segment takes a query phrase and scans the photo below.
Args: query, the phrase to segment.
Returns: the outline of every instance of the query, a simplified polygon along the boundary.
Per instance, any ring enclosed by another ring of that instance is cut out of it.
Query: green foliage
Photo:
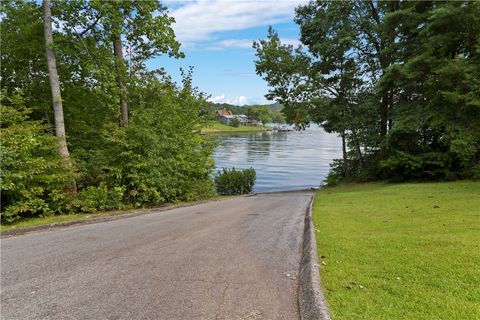
[[[240,120],[236,118],[233,118],[231,121],[231,126],[235,127],[239,127],[240,125]]]
[[[324,181],[325,182],[327,186],[335,186],[339,184],[345,180],[344,171],[343,169],[344,167],[343,161],[340,159],[334,159],[332,163],[330,164],[330,168],[331,168],[327,176]]]
[[[281,111],[272,111],[271,120],[274,123],[282,124],[285,123],[285,118]]]
[[[215,111],[221,109],[226,109],[231,111],[235,114],[244,114],[255,120],[257,120],[263,123],[270,122],[272,121],[276,123],[285,123],[285,118],[282,112],[283,108],[283,105],[277,103],[266,105],[252,105],[238,106],[225,103],[217,103],[207,102],[207,110],[204,111],[203,116],[208,120],[216,120],[216,116]]]
[[[249,117],[254,119],[260,122],[264,125],[268,122],[272,122],[273,116],[273,112],[270,107],[266,106],[259,106],[255,107],[250,107],[248,110],[247,114]]]
[[[180,44],[176,41],[174,32],[171,26],[174,21],[174,17],[169,17],[167,9],[158,1],[119,1],[79,0],[74,2],[60,1],[56,7],[59,17],[64,21],[64,32],[69,35],[78,36],[77,30],[82,30],[82,36],[95,37],[99,45],[110,46],[112,41],[119,35],[124,35],[123,41],[130,51],[129,67],[139,71],[145,68],[144,63],[148,59],[161,54],[166,54],[172,57],[181,57],[185,56],[180,51]]]
[[[225,195],[239,195],[251,193],[253,189],[256,179],[256,173],[254,168],[245,169],[241,170],[236,170],[235,168],[229,169],[223,168],[223,170],[218,172],[214,179],[216,187],[218,194]]]
[[[73,175],[58,156],[56,138],[48,132],[50,128],[39,121],[29,119],[30,110],[24,107],[24,102],[22,98],[15,96],[5,101],[0,105],[1,111],[0,149],[1,167],[0,177],[2,210],[1,217],[2,222],[11,222],[21,217],[34,216],[43,216],[68,211],[69,195],[63,192]]]
[[[214,164],[211,158],[214,146],[208,137],[199,134],[203,124],[198,112],[204,107],[204,98],[190,86],[191,80],[188,75],[181,90],[170,84],[158,81],[155,77],[150,77],[148,85],[136,88],[133,92],[151,97],[147,105],[145,100],[138,100],[136,106],[132,111],[133,115],[132,121],[128,127],[124,128],[112,125],[103,130],[101,137],[103,147],[94,152],[86,165],[85,171],[89,172],[87,184],[104,184],[110,189],[120,186],[125,187],[124,202],[135,207],[169,202],[195,200],[206,198],[214,194],[211,180],[209,176]]]
[[[41,2],[32,1],[3,1],[1,67],[3,95],[1,138],[2,136],[2,221],[7,222],[22,217],[116,209],[208,198],[215,194],[211,173],[214,166],[212,156],[214,144],[209,137],[199,134],[205,123],[203,115],[208,111],[204,95],[191,86],[191,72],[187,73],[181,86],[173,83],[163,70],[148,70],[146,60],[162,54],[177,58],[183,57],[171,25],[174,21],[159,1],[121,2],[81,1],[56,1],[53,7],[55,50],[61,86],[68,146],[75,166],[78,194],[68,194],[65,184],[73,174],[64,168],[56,153],[56,141],[53,135],[54,129],[45,124],[54,123],[49,90],[43,35]],[[117,82],[119,75],[127,87],[130,123],[126,128],[119,128],[119,91]],[[120,34],[125,50],[125,60],[118,71],[112,51],[112,41]],[[15,98],[20,93],[23,99]]]
[[[267,81],[271,88],[267,98],[274,99],[285,106],[284,113],[288,122],[304,128],[311,122],[319,123],[326,131],[339,133],[345,150],[341,161],[335,162],[330,180],[357,180],[386,179],[399,181],[410,180],[454,179],[474,177],[480,162],[480,41],[480,3],[471,1],[439,2],[312,1],[297,8],[296,22],[300,25],[302,46],[295,48],[281,43],[279,35],[270,27],[267,39],[255,42],[257,73]]]
[[[123,199],[125,191],[125,186],[113,187],[112,189],[108,189],[104,183],[99,186],[90,186],[85,189],[81,190],[72,201],[72,205],[77,211],[86,212],[94,212],[98,210],[105,211],[105,210],[120,209],[124,208]]]
[[[50,115],[51,98],[47,72],[47,63],[45,57],[45,48],[42,21],[42,10],[38,3],[23,1],[2,1],[0,5],[3,13],[1,34],[2,38],[1,62],[0,67],[2,78],[2,86],[3,94],[10,96],[17,94],[20,89],[23,94],[25,102],[29,107],[31,117],[34,119],[41,119],[46,115]]]

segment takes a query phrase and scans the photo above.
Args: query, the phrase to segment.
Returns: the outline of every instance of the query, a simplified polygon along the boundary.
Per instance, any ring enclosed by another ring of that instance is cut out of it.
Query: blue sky
[[[182,44],[182,50],[187,56],[183,59],[176,59],[165,57],[158,57],[149,62],[149,67],[154,68],[162,67],[178,82],[180,78],[179,68],[187,69],[190,65],[194,67],[194,83],[202,91],[210,95],[213,102],[224,102],[241,105],[245,104],[268,103],[264,96],[268,90],[267,84],[259,76],[255,74],[253,40],[262,39],[266,37],[268,26],[272,25],[278,32],[284,42],[292,44],[298,44],[299,31],[298,27],[293,21],[295,8],[306,0],[205,0],[190,1],[168,0],[163,2],[169,9],[171,16],[175,17],[176,22],[173,26],[178,39]]]

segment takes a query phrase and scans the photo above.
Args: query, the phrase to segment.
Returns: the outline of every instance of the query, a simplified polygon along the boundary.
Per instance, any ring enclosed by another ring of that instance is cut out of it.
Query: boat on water
[[[293,131],[294,130],[291,126],[287,125],[278,125],[280,126],[275,126],[273,129],[274,131],[283,132]]]

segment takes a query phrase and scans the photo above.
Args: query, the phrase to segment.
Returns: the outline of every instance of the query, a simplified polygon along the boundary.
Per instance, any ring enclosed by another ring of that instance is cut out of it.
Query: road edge
[[[230,198],[210,199],[187,202],[172,205],[128,210],[113,210],[110,215],[102,216],[62,222],[51,224],[47,224],[30,227],[6,230],[0,232],[0,238],[3,239],[39,232],[45,232],[58,230],[73,226],[86,225],[112,221],[116,220],[129,218],[137,216],[159,212],[168,211],[174,209],[193,206],[213,202],[225,201],[236,197]],[[239,197],[244,197],[244,195]]]
[[[306,210],[304,228],[304,235],[299,277],[299,307],[300,315],[302,320],[330,320],[331,318],[325,298],[321,287],[320,278],[320,273],[318,261],[316,238],[312,218],[312,208],[315,197],[315,194],[311,199],[309,204]]]

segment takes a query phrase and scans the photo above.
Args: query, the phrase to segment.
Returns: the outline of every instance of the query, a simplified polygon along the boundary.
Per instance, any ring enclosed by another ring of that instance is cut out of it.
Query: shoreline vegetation
[[[216,195],[212,177],[214,142],[197,132],[205,123],[208,109],[207,96],[193,85],[193,69],[184,70],[176,82],[161,69],[148,68],[146,62],[162,55],[178,58],[184,57],[172,27],[173,18],[169,17],[167,8],[157,1],[77,2],[59,2],[52,11],[53,1],[8,1],[3,5],[2,32],[2,86],[0,102],[1,122],[0,138],[1,174],[1,224],[32,218],[125,209],[208,199]],[[61,28],[52,27],[52,23],[65,26]]]
[[[314,205],[313,217],[316,234],[322,285],[333,319],[475,319],[478,315],[478,298],[480,294],[478,267],[480,263],[480,218],[478,209],[480,205],[480,181],[455,181],[457,182],[388,184],[381,183],[346,184],[318,191]]]
[[[272,131],[273,129],[272,127],[268,126],[264,126],[260,125],[256,126],[241,126],[235,127],[216,122],[215,123],[211,123],[201,130],[202,135],[203,134],[222,133],[236,133],[241,132],[239,133],[254,132],[259,132]]]
[[[280,104],[287,123],[294,123],[301,129],[315,122],[328,132],[337,134],[341,137],[342,157],[333,161],[327,182],[331,184],[350,181],[447,181],[480,178],[480,87],[478,81],[480,70],[480,42],[478,37],[480,9],[479,2],[465,1],[447,2],[315,1],[311,1],[296,8],[295,22],[300,30],[301,47],[282,42],[282,35],[270,26],[267,37],[254,42],[256,73],[267,82],[269,89],[267,98]]]
[[[102,217],[109,218],[115,218],[125,216],[137,215],[158,212],[180,207],[186,207],[208,202],[225,200],[230,198],[237,197],[236,195],[218,195],[208,199],[192,201],[185,201],[173,203],[168,203],[148,207],[138,208],[131,208],[119,210],[100,211],[91,213],[80,213],[64,214],[41,217],[35,217],[16,220],[11,223],[4,223],[0,224],[0,233],[7,232],[15,230],[21,233],[35,227],[49,226],[52,227],[66,223],[72,223],[76,222],[80,223],[87,220],[95,220]],[[107,220],[103,220],[98,222],[109,221]]]

